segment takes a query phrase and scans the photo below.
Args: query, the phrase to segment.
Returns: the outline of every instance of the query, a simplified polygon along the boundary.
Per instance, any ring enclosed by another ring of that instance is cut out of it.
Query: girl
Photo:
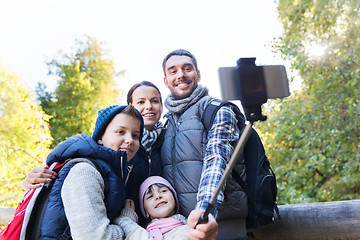
[[[118,221],[119,224],[125,232],[126,239],[156,239],[154,240],[186,239],[185,234],[188,230],[186,218],[180,214],[176,214],[179,206],[177,197],[174,189],[167,180],[158,176],[151,176],[144,181],[140,187],[139,196],[141,211],[143,215],[151,220],[150,224],[145,229],[136,224],[137,214],[132,210],[134,210],[132,201],[128,199],[125,204],[125,207],[122,211],[122,216]]]

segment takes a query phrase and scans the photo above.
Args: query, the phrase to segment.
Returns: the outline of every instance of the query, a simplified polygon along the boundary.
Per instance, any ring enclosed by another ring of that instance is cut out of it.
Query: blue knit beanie
[[[103,133],[104,133],[106,128],[113,118],[119,113],[125,109],[129,105],[121,105],[123,106],[117,105],[113,105],[106,108],[102,109],[98,111],[98,116],[96,120],[95,127],[92,137],[96,142],[101,138]],[[140,122],[140,131],[139,142],[141,143],[143,132],[144,125],[142,117],[141,117]],[[139,112],[139,116],[143,116]]]

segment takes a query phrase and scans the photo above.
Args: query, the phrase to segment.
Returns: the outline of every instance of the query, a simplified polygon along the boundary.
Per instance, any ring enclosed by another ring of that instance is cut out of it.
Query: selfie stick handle
[[[241,135],[239,140],[228,164],[216,190],[209,203],[204,213],[203,213],[195,226],[195,229],[198,224],[206,223],[208,220],[208,215],[213,208],[215,204],[218,195],[224,186],[229,175],[234,167],[237,160],[241,155],[248,139],[251,133],[252,125],[251,121],[247,123],[244,130]]]

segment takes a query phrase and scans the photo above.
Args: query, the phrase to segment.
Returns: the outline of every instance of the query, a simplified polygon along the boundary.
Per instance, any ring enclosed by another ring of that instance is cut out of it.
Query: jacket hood
[[[85,133],[81,133],[71,137],[64,141],[58,144],[50,153],[47,158],[46,162],[48,166],[55,162],[64,162],[69,159],[80,158],[85,158],[100,159],[106,162],[121,176],[121,170],[122,168],[126,177],[126,167],[127,163],[126,152],[121,150],[115,151],[109,148],[103,146],[96,143],[95,140]]]

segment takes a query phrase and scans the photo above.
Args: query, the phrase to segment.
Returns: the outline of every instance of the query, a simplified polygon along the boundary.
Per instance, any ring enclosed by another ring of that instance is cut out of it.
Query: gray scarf
[[[154,127],[151,131],[149,131],[144,128],[144,130],[141,144],[143,145],[146,150],[146,151],[148,154],[151,150],[153,145],[156,141],[159,135],[160,135],[163,128],[163,125],[160,121],[156,123]]]
[[[194,104],[200,99],[208,94],[208,90],[207,88],[200,85],[198,85],[196,89],[193,91],[189,97],[182,99],[175,99],[173,95],[171,94],[166,98],[164,103],[167,109],[171,112],[177,115],[179,115],[186,111],[188,108]]]

